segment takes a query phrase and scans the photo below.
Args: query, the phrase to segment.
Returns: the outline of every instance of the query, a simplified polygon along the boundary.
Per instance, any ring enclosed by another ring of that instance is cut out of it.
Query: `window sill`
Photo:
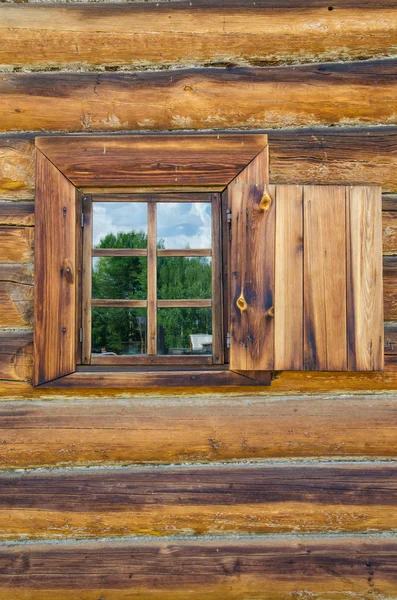
[[[207,370],[169,370],[165,371],[149,370],[136,372],[130,371],[120,371],[108,370],[104,371],[80,370],[65,376],[38,386],[42,388],[129,388],[142,389],[164,387],[218,387],[265,386],[269,386],[271,382],[271,371],[255,372],[255,378],[233,372],[226,368]]]

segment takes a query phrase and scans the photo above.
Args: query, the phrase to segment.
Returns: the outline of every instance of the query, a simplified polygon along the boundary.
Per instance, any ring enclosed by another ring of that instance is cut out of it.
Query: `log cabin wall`
[[[0,4],[0,530],[0,597],[5,600],[170,598],[215,599],[397,598],[397,465],[397,59],[397,8],[395,0],[307,0],[201,0],[118,4],[98,2],[50,4],[39,2]],[[32,389],[34,198],[34,138],[37,133],[183,131],[261,131],[269,134],[271,183],[380,184],[383,190],[384,291],[386,367],[384,373],[276,373],[270,388],[256,389],[86,390]]]

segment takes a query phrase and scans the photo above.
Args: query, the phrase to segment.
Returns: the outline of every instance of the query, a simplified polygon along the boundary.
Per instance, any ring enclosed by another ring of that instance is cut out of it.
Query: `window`
[[[383,369],[383,321],[381,219],[381,191],[379,187],[270,185],[267,137],[260,134],[215,135],[81,136],[37,138],[36,189],[34,385],[85,387],[233,386],[270,384],[272,370],[328,370],[371,371]]]
[[[82,364],[105,365],[207,365],[224,363],[222,272],[223,259],[221,241],[221,195],[217,193],[175,193],[149,194],[95,194],[83,196],[83,211],[84,219],[83,240],[84,272],[82,287],[83,303],[86,308],[82,328]]]

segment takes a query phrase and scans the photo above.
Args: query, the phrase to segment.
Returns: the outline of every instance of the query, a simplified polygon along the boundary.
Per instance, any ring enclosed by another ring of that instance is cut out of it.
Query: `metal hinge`
[[[232,221],[232,211],[229,207],[226,211],[227,219],[227,223],[231,223]]]
[[[227,333],[226,336],[226,348],[229,349],[230,349],[230,333]]]
[[[81,216],[81,227],[84,228],[84,214],[82,211]]]
[[[79,331],[79,340],[81,344],[83,341],[83,328],[80,328]]]

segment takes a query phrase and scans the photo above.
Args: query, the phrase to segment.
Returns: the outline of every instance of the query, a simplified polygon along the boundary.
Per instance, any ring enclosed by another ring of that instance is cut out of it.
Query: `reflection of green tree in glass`
[[[211,264],[207,258],[196,257],[192,258],[174,257],[158,258],[158,299],[202,299],[211,298],[212,282]],[[128,299],[147,299],[147,259],[140,257],[101,257],[96,263],[93,273],[93,298]],[[146,313],[146,309],[93,309],[92,328],[94,353],[102,348],[117,353],[133,352],[139,353],[143,351],[142,340]],[[212,329],[211,309],[173,308],[158,310],[158,320],[160,345],[164,344],[166,352],[169,348],[189,348],[189,335],[193,333],[211,333]],[[100,241],[99,248],[147,248],[147,238],[144,233],[132,231],[128,233],[109,234]],[[160,242],[157,247],[163,248],[164,244]]]

